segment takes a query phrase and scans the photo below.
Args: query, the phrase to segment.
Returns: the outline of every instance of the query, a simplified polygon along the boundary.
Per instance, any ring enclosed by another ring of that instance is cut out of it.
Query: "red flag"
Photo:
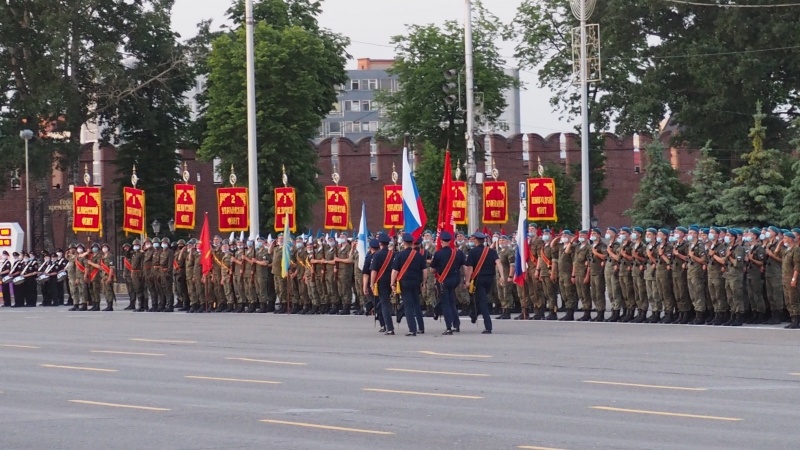
[[[452,170],[449,150],[447,150],[445,156],[442,186],[441,190],[437,224],[437,233],[436,246],[437,250],[442,248],[442,243],[440,237],[442,232],[446,231],[451,234],[450,247],[453,247],[455,230],[454,224],[453,211],[452,188],[451,189],[452,177]]]
[[[486,236],[491,236],[492,233],[486,225],[484,225],[483,230],[483,234],[488,235]]]
[[[211,247],[209,225],[207,211],[204,215],[204,222],[201,231],[199,241],[201,256],[202,273],[205,275],[212,270],[212,262]]]

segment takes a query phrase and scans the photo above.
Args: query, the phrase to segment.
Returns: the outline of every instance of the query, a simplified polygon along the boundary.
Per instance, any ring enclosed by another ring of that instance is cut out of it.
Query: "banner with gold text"
[[[275,203],[275,221],[274,230],[282,233],[285,229],[285,222],[288,215],[289,227],[290,231],[294,233],[297,229],[295,217],[296,217],[296,195],[295,188],[291,187],[278,187],[274,189]]]
[[[143,190],[138,189],[131,187],[123,187],[123,194],[124,207],[123,216],[123,221],[122,228],[126,233],[143,234],[145,230],[145,194]]]
[[[176,229],[188,229],[192,230],[195,228],[196,212],[196,189],[195,185],[187,184],[177,184],[174,186],[175,194],[175,215],[174,220]]]
[[[451,185],[452,197],[452,213],[455,225],[464,225],[468,223],[467,208],[467,186],[466,181],[452,181]]]
[[[386,185],[384,188],[384,228],[388,229],[403,228],[403,210],[402,185]]]
[[[554,178],[530,178],[527,180],[528,188],[528,220],[535,221],[557,221],[556,196],[556,188]]]
[[[508,222],[507,182],[503,181],[484,181],[483,186],[483,218],[482,222],[485,224],[504,224]]]
[[[73,232],[102,232],[102,209],[101,190],[99,187],[79,186],[75,186],[73,190]]]
[[[248,212],[248,189],[245,187],[229,187],[225,188],[217,188],[219,227],[220,232],[236,232],[248,230],[249,225]]]
[[[347,187],[341,186],[325,186],[325,217],[324,226],[326,229],[339,230],[347,230],[350,223],[349,208],[349,191]]]

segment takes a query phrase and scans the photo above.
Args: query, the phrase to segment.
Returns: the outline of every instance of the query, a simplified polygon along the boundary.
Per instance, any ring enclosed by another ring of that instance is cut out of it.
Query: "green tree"
[[[721,223],[741,226],[781,224],[781,216],[782,204],[787,191],[781,169],[786,162],[785,156],[777,150],[763,148],[767,129],[762,123],[766,115],[762,112],[761,103],[757,102],[756,112],[753,116],[754,125],[750,130],[749,136],[752,140],[752,151],[743,155],[744,165],[732,171],[735,177],[733,186],[724,192],[721,198],[723,209],[717,220]]]
[[[644,227],[676,226],[679,222],[675,207],[684,196],[685,187],[680,183],[676,171],[664,156],[664,146],[658,141],[646,145],[647,165],[640,186],[639,192],[634,195],[632,208],[624,212],[626,216],[630,217],[635,224]]]
[[[377,98],[388,113],[387,122],[380,134],[396,140],[407,133],[421,140],[429,142],[441,151],[450,147],[453,160],[460,159],[466,162],[465,123],[466,100],[464,70],[464,38],[463,27],[458,21],[447,21],[442,26],[432,25],[410,25],[406,35],[393,36],[392,42],[396,47],[395,63],[388,72],[397,77],[400,89],[395,92],[381,91]],[[475,28],[473,39],[474,49],[474,72],[476,101],[482,101],[482,110],[488,124],[492,125],[507,106],[502,92],[518,83],[504,72],[505,60],[500,56],[497,44],[502,40],[502,26],[499,20],[478,2],[475,6],[474,20]],[[453,84],[452,99],[442,88],[449,83]],[[449,81],[444,73],[450,70],[455,72]]]
[[[711,154],[711,140],[700,151],[700,155],[692,172],[692,179],[686,199],[675,207],[675,211],[680,219],[678,223],[687,224],[698,224],[708,226],[716,224],[717,217],[722,211],[721,194],[728,188],[728,184],[724,178],[718,162]]]
[[[146,216],[148,220],[156,219],[165,224],[173,216],[174,204],[174,192],[168,188],[181,178],[176,170],[180,162],[175,149],[181,148],[189,119],[189,111],[185,104],[184,93],[190,89],[194,82],[194,76],[186,58],[186,48],[178,43],[171,27],[172,0],[159,0],[159,8],[143,12],[137,19],[140,26],[133,28],[125,45],[125,52],[128,56],[125,67],[112,75],[140,88],[110,105],[102,114],[106,127],[106,139],[117,146],[118,183],[124,186],[130,185],[131,168],[135,165],[140,179],[138,187],[146,191]],[[154,74],[163,73],[169,71],[169,76],[154,78]]]
[[[782,214],[783,224],[794,227],[800,224],[800,209],[796,206],[800,204],[800,159],[791,165],[791,173],[787,178],[791,177],[790,184],[784,197]],[[794,131],[797,136],[793,142],[796,148],[800,149],[800,119],[796,119],[793,124]]]
[[[800,98],[795,87],[800,83],[800,62],[794,56],[794,48],[800,44],[800,36],[795,31],[795,25],[800,19],[800,8],[725,8],[649,0],[609,0],[597,3],[591,22],[599,24],[602,41],[602,82],[590,84],[590,101],[591,121],[596,131],[611,129],[620,135],[655,130],[667,112],[673,123],[683,125],[677,139],[691,146],[699,146],[712,136],[715,142],[714,155],[732,164],[748,147],[744,133],[749,127],[749,116],[741,113],[760,99],[769,114],[764,123],[772,130],[768,144],[788,150],[789,135],[786,131],[792,119],[800,115]],[[516,53],[526,67],[537,72],[540,85],[549,88],[554,93],[551,103],[560,114],[575,117],[579,109],[579,91],[573,84],[571,30],[579,25],[570,12],[569,0],[525,0],[519,8],[513,27],[520,41]],[[746,30],[736,26],[747,22]]]
[[[281,183],[281,168],[285,165],[291,186],[297,188],[298,225],[303,229],[311,222],[311,207],[322,194],[317,180],[317,154],[308,142],[316,135],[321,121],[330,111],[337,98],[336,87],[346,83],[347,75],[344,69],[348,39],[320,28],[317,22],[319,3],[305,0],[264,0],[257,3],[254,9],[256,53],[256,94],[260,219],[266,229],[274,217],[273,188]],[[204,119],[206,126],[199,154],[207,160],[220,157],[225,171],[233,164],[240,179],[246,180],[246,95],[245,36],[242,1],[238,1],[229,13],[237,28],[215,40],[208,60],[209,74]]]
[[[560,230],[565,229],[569,229],[574,232],[581,226],[580,205],[576,198],[576,182],[574,177],[569,174],[565,173],[560,165],[552,164],[547,164],[544,168],[544,177],[554,179],[556,186],[556,209],[558,220],[554,222],[546,222],[536,223],[541,227],[546,226]],[[536,177],[538,174],[532,176]]]

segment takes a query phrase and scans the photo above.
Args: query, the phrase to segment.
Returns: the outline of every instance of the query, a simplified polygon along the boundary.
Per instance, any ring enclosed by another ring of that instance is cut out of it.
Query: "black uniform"
[[[406,248],[396,256],[392,264],[392,269],[401,272],[403,267],[409,258],[413,258],[402,275],[398,274],[398,281],[400,285],[401,295],[404,304],[405,314],[408,323],[409,333],[416,334],[418,330],[424,333],[424,325],[420,302],[421,285],[424,279],[424,272],[427,268],[427,263],[424,254],[412,248]]]
[[[65,270],[68,261],[62,256],[61,258],[57,258],[51,267],[50,271],[51,275],[48,282],[51,286],[50,288],[53,301],[53,306],[59,306],[64,304],[64,285],[67,280],[58,281],[57,278],[58,273]]]
[[[368,286],[366,294],[367,303],[373,305],[375,312],[375,318],[379,321],[382,328],[385,326],[383,315],[378,312],[377,300],[372,291],[371,287],[368,282]],[[371,271],[371,264],[375,254],[368,250],[365,259],[364,264],[361,268],[362,278],[365,274],[369,279]],[[356,288],[360,291],[362,288],[363,281],[359,280],[360,284]],[[365,310],[365,314],[370,312]]]
[[[437,283],[441,287],[440,301],[447,329],[455,328],[458,331],[460,327],[460,321],[456,304],[455,291],[461,281],[460,271],[466,260],[463,252],[449,247],[444,247],[435,253],[431,262],[431,269],[435,271],[437,275]],[[445,275],[442,284],[438,281],[444,273],[451,258],[453,256],[453,263]]]
[[[488,294],[494,287],[496,276],[496,261],[500,258],[494,249],[489,248],[485,259],[477,274],[473,273],[472,276],[474,281],[475,289],[474,293],[478,311],[483,316],[485,329],[490,332],[492,331],[492,326],[489,307],[488,306]],[[485,246],[479,245],[469,250],[467,258],[466,265],[475,269],[481,259]]]
[[[11,298],[11,292],[9,287],[10,283],[2,283],[3,305],[5,307],[9,307],[12,305]],[[10,274],[10,271],[12,267],[12,261],[6,260],[1,262],[0,263],[0,278]],[[6,272],[8,273],[1,273]]]
[[[376,313],[382,317],[381,321],[388,331],[393,331],[393,326],[391,306],[390,302],[392,261],[390,260],[384,273],[380,274],[381,269],[388,257],[394,259],[394,253],[389,251],[388,248],[381,248],[378,252],[373,255],[370,262],[369,271],[376,271],[376,275],[382,275],[376,280],[378,287],[378,295],[376,307]]]

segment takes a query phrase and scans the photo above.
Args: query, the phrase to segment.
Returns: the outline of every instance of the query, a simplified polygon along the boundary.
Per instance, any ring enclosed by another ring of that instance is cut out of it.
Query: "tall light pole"
[[[467,161],[466,165],[468,198],[467,205],[467,214],[468,226],[473,230],[477,230],[479,226],[479,204],[480,200],[476,182],[476,171],[474,133],[474,112],[475,108],[474,89],[473,37],[472,24],[472,0],[465,0],[465,30],[464,34],[465,44],[466,99],[466,129]]]
[[[248,198],[250,230],[250,238],[254,239],[259,233],[258,177],[257,158],[256,115],[255,74],[253,0],[246,0],[245,20],[246,26],[246,55],[247,77],[247,120],[248,142]]]
[[[26,229],[25,233],[26,243],[26,249],[28,252],[32,252],[32,240],[30,231],[31,217],[30,202],[29,179],[29,141],[33,138],[34,134],[32,130],[25,129],[20,132],[20,138],[25,141],[25,165],[26,213]]]
[[[587,61],[587,21],[593,12],[596,0],[571,0],[571,6],[573,14],[580,22],[580,79],[582,123],[581,130],[581,192],[582,206],[581,210],[582,230],[590,229],[590,205],[589,130],[588,91],[589,73]]]

